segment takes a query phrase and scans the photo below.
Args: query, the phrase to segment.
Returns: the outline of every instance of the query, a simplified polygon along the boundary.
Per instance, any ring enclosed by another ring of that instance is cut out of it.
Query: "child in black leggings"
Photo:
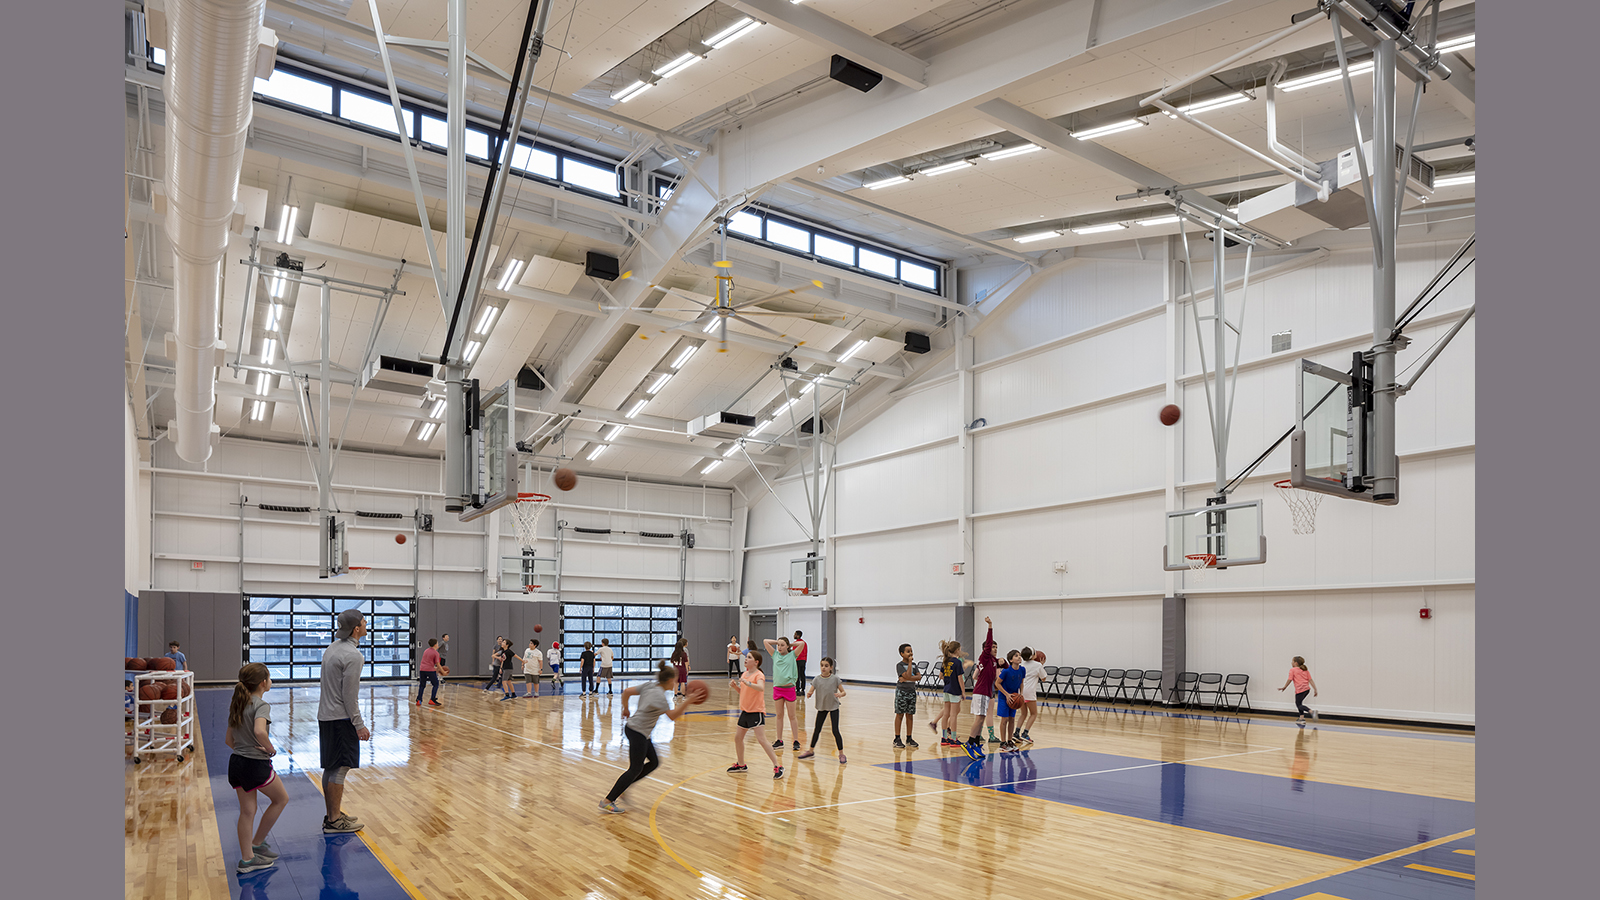
[[[659,766],[659,758],[650,736],[660,716],[664,715],[676,722],[695,700],[686,697],[673,707],[666,692],[676,689],[677,674],[675,669],[663,663],[659,665],[654,682],[626,688],[622,695],[622,715],[626,722],[624,729],[629,751],[629,767],[617,780],[612,789],[599,805],[600,812],[616,814],[626,812],[617,802],[631,785],[648,776]],[[637,696],[633,717],[629,718],[629,703]]]
[[[1310,674],[1303,657],[1295,656],[1292,661],[1292,666],[1287,681],[1278,690],[1283,692],[1292,682],[1295,686],[1295,702],[1299,717],[1297,724],[1304,724],[1306,715],[1319,716],[1316,712],[1305,705],[1305,699],[1308,693],[1312,696],[1318,695],[1316,685]]]
[[[834,669],[834,660],[829,657],[820,660],[821,674],[811,682],[806,694],[807,698],[815,697],[813,708],[816,712],[815,725],[809,748],[796,759],[808,759],[814,757],[814,749],[821,736],[824,723],[830,721],[840,764],[847,762],[842,746],[842,738],[839,728],[839,699],[847,695]]]

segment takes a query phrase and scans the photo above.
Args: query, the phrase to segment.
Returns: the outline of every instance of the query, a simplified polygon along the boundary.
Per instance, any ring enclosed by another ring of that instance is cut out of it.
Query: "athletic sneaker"
[[[503,703],[503,701],[515,699],[516,695],[511,693],[505,693],[500,699]]]
[[[748,767],[744,764],[734,764],[727,769],[727,772],[731,774],[744,774],[748,772]]]
[[[793,751],[801,751],[801,745],[799,741],[793,741]]]
[[[912,749],[916,749],[920,746],[913,738],[908,735],[905,740],[906,747]]]
[[[602,801],[598,807],[601,812],[613,814],[620,814],[627,811],[612,801]]]
[[[783,775],[784,771],[783,766],[776,766],[774,769],[773,779],[781,779]]]
[[[364,826],[355,821],[345,814],[341,814],[340,818],[330,821],[325,815],[322,825],[323,834],[349,833],[360,831]]]
[[[264,842],[252,846],[254,856],[275,860],[279,858],[279,854],[269,846],[268,842]]]
[[[797,759],[809,759],[814,758],[815,754],[813,750],[808,749],[797,756]]]
[[[943,738],[940,742],[941,746],[950,747],[960,747],[962,742],[948,738]]]
[[[429,700],[427,705],[434,707],[441,707],[444,705],[436,700]]]
[[[963,750],[971,759],[976,760],[981,758],[980,754],[981,752],[976,741],[967,741],[961,745]]]
[[[940,734],[940,731],[936,722],[930,720],[927,724],[931,731],[936,734]]]
[[[256,855],[249,860],[240,860],[236,867],[236,871],[241,874],[267,869],[275,865],[276,859],[269,859],[260,855]]]
[[[906,749],[906,744],[902,741],[901,737],[897,735],[894,739],[893,743],[893,747],[897,749]]]
[[[845,754],[842,751],[839,755],[838,760],[840,764],[845,764],[847,761]]]
[[[420,708],[423,704],[423,701],[419,699],[419,700],[416,701],[416,705]]]
[[[781,739],[774,741],[772,745],[773,749],[779,750],[783,749],[784,743]]]

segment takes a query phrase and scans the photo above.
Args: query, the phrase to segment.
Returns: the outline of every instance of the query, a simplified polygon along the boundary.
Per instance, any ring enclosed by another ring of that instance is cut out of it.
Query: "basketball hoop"
[[[1321,493],[1296,489],[1289,480],[1281,480],[1274,483],[1279,495],[1289,507],[1292,516],[1293,532],[1298,535],[1314,534],[1316,512],[1321,500]]]
[[[1188,562],[1190,571],[1196,578],[1197,582],[1203,580],[1210,569],[1214,569],[1217,558],[1215,554],[1201,553],[1197,554],[1188,554],[1185,558]]]
[[[518,493],[516,502],[510,506],[518,539],[525,551],[532,551],[537,540],[537,525],[552,498],[547,494],[532,492]],[[539,587],[533,584],[532,588]]]
[[[350,566],[347,571],[351,575],[354,585],[358,590],[363,589],[368,576],[372,572],[372,567],[364,567]]]

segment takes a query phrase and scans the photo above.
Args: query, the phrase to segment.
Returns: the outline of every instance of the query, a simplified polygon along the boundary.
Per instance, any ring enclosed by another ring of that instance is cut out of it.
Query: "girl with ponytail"
[[[629,767],[616,781],[611,791],[598,805],[602,813],[618,814],[626,811],[617,802],[631,785],[649,775],[659,766],[659,757],[650,735],[662,715],[675,722],[687,711],[688,706],[705,700],[704,690],[683,698],[674,706],[667,695],[678,687],[677,668],[665,661],[658,663],[654,681],[626,688],[621,695],[621,711],[625,724],[623,731],[628,745]],[[633,716],[629,715],[630,700],[637,698]]]
[[[241,853],[236,869],[241,874],[271,868],[279,856],[267,843],[267,837],[287,802],[287,792],[281,780],[276,777],[270,760],[277,752],[269,736],[270,706],[262,697],[272,686],[268,668],[261,663],[250,663],[240,669],[229,709],[228,726],[224,742],[232,751],[228,768],[228,783],[235,789],[240,809],[237,832]],[[258,792],[268,798],[268,805],[252,838]]]

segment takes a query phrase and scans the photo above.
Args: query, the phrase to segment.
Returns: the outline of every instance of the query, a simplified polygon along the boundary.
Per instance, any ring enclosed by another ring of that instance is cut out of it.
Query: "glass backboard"
[[[1179,571],[1191,568],[1189,555],[1210,554],[1216,557],[1215,568],[1264,563],[1266,556],[1265,541],[1262,529],[1261,500],[1253,500],[1167,513],[1164,570]]]
[[[1374,501],[1370,492],[1371,418],[1371,389],[1370,366],[1359,352],[1352,355],[1352,370],[1345,372],[1303,358],[1296,372],[1296,429],[1290,436],[1290,483],[1296,488]],[[1393,498],[1378,502],[1392,503]]]
[[[809,557],[791,560],[790,579],[788,583],[788,592],[793,595],[817,596],[826,593],[826,581],[824,571],[824,557]]]
[[[478,494],[482,499],[482,505],[464,510],[459,517],[463,521],[470,521],[492,512],[516,500],[518,488],[518,462],[515,427],[515,378],[482,395],[479,405],[481,423],[478,431],[479,475]]]
[[[499,590],[503,592],[534,592],[549,593],[555,590],[557,571],[557,561],[553,558],[537,557],[524,555],[500,557]]]
[[[321,531],[323,539],[320,543],[319,564],[319,577],[326,578],[344,574],[348,571],[349,557],[346,541],[346,523],[338,521],[333,514],[324,514]]]

